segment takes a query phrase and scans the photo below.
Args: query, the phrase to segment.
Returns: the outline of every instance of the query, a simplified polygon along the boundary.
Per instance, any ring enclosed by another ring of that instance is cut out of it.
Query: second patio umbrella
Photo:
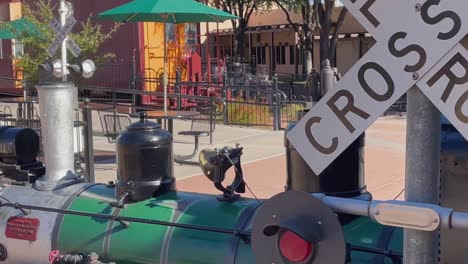
[[[117,22],[156,22],[176,24],[181,23],[214,22],[221,22],[232,19],[238,19],[238,17],[192,0],[136,0],[98,14],[95,18],[111,20]],[[167,80],[166,57],[166,29],[164,35],[164,79],[163,83],[164,93],[164,112],[167,113]]]

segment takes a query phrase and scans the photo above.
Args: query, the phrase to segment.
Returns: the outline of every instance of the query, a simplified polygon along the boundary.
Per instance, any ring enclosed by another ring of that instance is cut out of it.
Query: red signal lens
[[[314,245],[306,241],[299,236],[293,232],[289,231],[285,231],[280,235],[279,242],[279,249],[284,258],[291,262],[300,262],[305,260],[309,258],[313,253],[314,249]]]

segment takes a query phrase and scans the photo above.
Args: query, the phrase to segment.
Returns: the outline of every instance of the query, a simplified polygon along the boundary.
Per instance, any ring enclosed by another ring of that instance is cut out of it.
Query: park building
[[[231,21],[220,23],[206,23],[171,25],[167,29],[167,55],[168,73],[170,80],[175,78],[177,69],[181,70],[181,80],[190,81],[219,81],[226,64],[226,58],[233,58],[234,39]],[[113,35],[112,39],[103,44],[101,51],[114,53],[116,59],[99,66],[93,81],[96,86],[128,88],[129,81],[137,77],[141,79],[158,79],[162,75],[164,63],[163,52],[164,26],[160,23],[148,23],[126,23]],[[262,72],[270,76],[274,73],[285,74],[303,74],[303,49],[298,41],[297,34],[287,20],[285,13],[280,9],[259,11],[251,16],[244,41],[243,46],[246,61],[251,62],[253,57],[258,72]],[[375,42],[374,38],[348,13],[339,36],[334,64],[342,76],[370,49]],[[22,80],[22,71],[17,66],[17,59],[23,54],[24,50],[21,40],[15,39],[0,30],[0,90],[19,93],[22,87],[21,82],[4,81],[8,78]],[[97,1],[93,0],[81,0],[74,7],[74,16],[79,23],[91,16],[125,3],[130,0]],[[22,17],[22,8],[24,3],[33,4],[38,0],[0,0],[0,21],[5,22],[19,21]],[[316,35],[313,42],[313,67],[319,69],[320,37]],[[141,85],[141,89],[149,91],[160,91],[161,87],[158,83],[152,82]],[[332,26],[335,25],[342,7],[336,7],[332,15]],[[301,14],[289,13],[293,23],[301,24]],[[107,21],[96,21],[101,24],[104,31],[109,30],[114,23]],[[78,31],[80,26],[75,26],[74,32]],[[53,0],[52,3],[58,3],[58,0]],[[468,43],[467,37],[463,43]]]
[[[245,42],[243,46],[244,52],[249,58],[255,57],[257,66],[257,70],[267,70],[271,72],[290,74],[303,74],[303,60],[304,62],[303,50],[298,39],[298,35],[288,21],[284,11],[280,9],[275,9],[267,11],[263,11],[253,14],[249,22],[245,38]],[[339,39],[336,51],[335,61],[333,63],[341,74],[346,73],[372,46],[375,42],[371,35],[348,13],[343,24],[342,30],[339,33]],[[220,29],[219,34],[215,28],[209,32],[213,43],[217,37],[222,50],[222,54],[232,55],[234,39],[232,27],[227,23],[223,23],[224,28]],[[320,46],[319,44],[320,38],[316,33],[313,43],[313,67],[320,70]],[[332,32],[342,8],[342,7],[336,7],[332,15]],[[290,14],[291,20],[295,23],[300,24],[302,20],[301,15],[291,12]]]

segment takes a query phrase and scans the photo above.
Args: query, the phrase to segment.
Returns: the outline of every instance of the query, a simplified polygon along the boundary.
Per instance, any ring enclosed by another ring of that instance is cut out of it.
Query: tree
[[[50,22],[54,18],[58,18],[58,4],[53,4],[51,0],[36,0],[29,3],[23,3],[23,18],[32,23],[36,30],[36,34],[31,34],[31,31],[17,32],[24,48],[24,54],[16,58],[18,67],[23,71],[23,78],[30,83],[37,83],[39,76],[38,65],[49,59],[46,51],[56,34],[50,29]],[[93,60],[98,65],[103,61],[116,57],[111,53],[100,53],[99,48],[103,43],[111,38],[112,34],[118,30],[121,24],[116,24],[106,33],[103,32],[100,24],[93,24],[90,16],[77,27],[77,32],[69,35],[78,45],[82,51],[80,55],[76,60],[81,61],[88,58]],[[57,52],[57,55],[53,59],[59,58],[61,52]]]
[[[239,20],[231,20],[232,22],[234,37],[234,55],[243,58],[245,57],[245,51],[244,47],[245,37],[245,33],[248,27],[248,24],[252,14],[262,7],[267,7],[268,1],[262,0],[200,0],[200,2],[210,5],[239,17]]]
[[[305,74],[309,74],[312,69],[313,37],[316,30],[319,30],[320,40],[320,61],[323,61],[328,58],[334,67],[335,54],[338,38],[338,34],[340,31],[347,13],[347,9],[343,7],[335,24],[332,20],[333,11],[336,7],[336,0],[273,0],[284,12],[289,22],[299,37],[300,44],[304,47],[305,55]],[[291,19],[290,12],[296,12],[301,14],[302,19],[302,23],[296,23]],[[334,28],[332,33],[333,26]]]

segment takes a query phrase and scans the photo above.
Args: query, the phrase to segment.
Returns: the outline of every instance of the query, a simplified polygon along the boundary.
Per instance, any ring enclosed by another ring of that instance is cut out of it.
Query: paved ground
[[[267,198],[284,190],[284,186],[286,182],[286,164],[285,149],[283,143],[284,131],[275,132],[250,128],[244,128],[218,125],[215,132],[213,145],[208,144],[208,138],[203,138],[201,142],[201,148],[212,148],[241,143],[244,148],[244,154],[242,158],[243,170],[246,181],[254,194],[260,198]],[[371,127],[366,132],[365,164],[366,184],[376,199],[393,199],[404,189],[405,133],[405,117],[392,116],[381,118]],[[216,194],[218,190],[202,175],[200,167],[174,164],[178,190],[185,191]],[[96,158],[98,163],[96,165],[97,180],[103,182],[110,180],[115,180],[115,168],[113,152],[115,145],[106,143],[106,138],[95,137],[95,145],[98,150]],[[177,154],[191,153],[192,144],[190,138],[175,135],[174,149]],[[188,128],[189,123],[179,120],[175,125],[175,131],[180,131]],[[249,193],[245,193],[246,197],[254,197]],[[404,192],[398,198],[404,198]],[[234,176],[230,171],[230,177]]]
[[[251,190],[258,198],[267,198],[284,190],[284,186],[286,182],[286,163],[283,131],[273,131],[251,128],[217,125],[212,146],[207,137],[201,138],[201,148],[217,148],[240,143],[244,148],[244,154],[242,160],[244,175]],[[368,129],[366,133],[365,162],[365,180],[368,187],[375,199],[393,199],[400,193],[399,199],[404,198],[404,193],[400,192],[404,189],[405,145],[405,117],[393,116],[381,118]],[[115,151],[115,144],[108,143],[107,138],[100,136],[94,136],[96,168],[96,180],[99,182],[116,181]],[[174,164],[174,168],[178,189],[184,191],[207,193],[218,193],[213,185],[202,175],[200,167]],[[193,145],[191,137],[185,137],[174,134],[174,154],[188,154],[192,152]],[[189,129],[190,121],[175,121],[174,130],[180,131]],[[93,115],[94,130],[98,133],[102,130],[96,111]],[[15,112],[15,104],[8,104]],[[245,196],[252,197],[251,193],[246,193]],[[0,104],[2,110],[5,104]]]
[[[369,190],[375,199],[393,199],[398,196],[399,201],[404,198],[404,193],[401,193],[404,187],[405,145],[405,119],[397,117],[389,117],[381,119],[368,129],[366,136],[365,161],[365,180]],[[243,171],[247,182],[255,195],[260,198],[267,198],[284,190],[284,186],[286,182],[286,159],[283,148],[280,155],[248,163],[244,162]],[[192,177],[183,179],[178,182],[178,189],[186,191],[217,193],[211,183],[202,175]],[[251,193],[244,196],[252,197]],[[277,138],[276,142],[281,141]]]

